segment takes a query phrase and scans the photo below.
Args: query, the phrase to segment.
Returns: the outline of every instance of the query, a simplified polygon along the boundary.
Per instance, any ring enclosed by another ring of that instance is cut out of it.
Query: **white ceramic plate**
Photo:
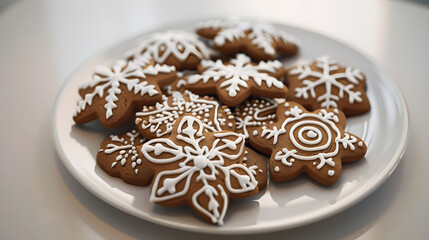
[[[64,164],[74,177],[86,188],[101,199],[122,210],[143,219],[168,226],[196,232],[237,234],[244,233],[258,233],[290,228],[310,223],[330,216],[350,207],[370,194],[387,179],[399,162],[406,146],[409,125],[406,105],[403,98],[388,76],[374,63],[356,50],[337,41],[310,31],[282,25],[277,26],[296,36],[301,42],[301,50],[299,56],[285,62],[289,64],[303,60],[312,60],[323,54],[330,54],[341,63],[359,68],[368,77],[367,92],[372,107],[370,113],[348,119],[347,127],[349,131],[364,139],[369,147],[366,158],[354,163],[343,164],[342,176],[334,186],[324,187],[305,176],[301,176],[294,180],[283,183],[270,183],[263,192],[249,199],[231,201],[223,226],[211,225],[202,220],[187,207],[165,208],[149,203],[149,187],[139,187],[126,184],[117,178],[110,177],[97,166],[95,157],[103,139],[113,133],[118,133],[122,130],[104,130],[98,122],[79,127],[74,124],[72,117],[78,97],[77,87],[89,78],[97,64],[110,64],[136,45],[137,38],[120,44],[96,56],[75,71],[65,84],[58,95],[53,115],[53,135],[56,148]],[[169,28],[193,30],[194,24],[184,24]]]

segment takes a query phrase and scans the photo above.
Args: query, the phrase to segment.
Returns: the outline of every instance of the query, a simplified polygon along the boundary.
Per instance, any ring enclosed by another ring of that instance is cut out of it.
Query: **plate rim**
[[[181,26],[195,25],[197,22],[207,20],[212,18],[206,18],[204,19],[183,21],[175,24],[165,24],[161,25],[156,28],[131,36],[97,52],[85,60],[74,69],[62,84],[55,98],[55,102],[51,112],[50,124],[51,136],[54,141],[54,147],[62,162],[66,168],[71,174],[83,187],[103,201],[116,208],[140,219],[161,225],[167,227],[194,232],[210,234],[227,234],[232,235],[273,232],[294,228],[316,222],[327,218],[337,214],[351,207],[365,199],[382,185],[392,174],[401,160],[406,150],[410,132],[409,111],[405,98],[394,80],[386,69],[359,48],[346,41],[340,40],[327,34],[321,33],[319,31],[299,26],[282,23],[266,19],[265,22],[279,26],[279,25],[299,30],[314,33],[351,49],[364,58],[369,62],[377,73],[384,76],[392,87],[399,98],[399,102],[403,113],[402,118],[404,124],[402,136],[397,149],[391,160],[374,180],[363,194],[359,194],[354,197],[350,197],[339,203],[335,204],[335,207],[319,212],[318,216],[304,217],[290,224],[277,224],[269,227],[246,229],[246,232],[222,229],[222,226],[215,228],[204,228],[192,227],[178,223],[174,224],[168,221],[145,214],[140,214],[129,209],[120,203],[113,201],[96,190],[97,186],[91,182],[86,182],[83,176],[72,165],[59,143],[56,118],[57,116],[59,103],[64,91],[78,71],[90,61],[103,53],[120,45],[125,42],[135,40],[142,36],[149,34],[156,31],[160,31],[174,27]],[[240,18],[244,20],[257,21],[262,21],[249,18]],[[216,19],[228,19],[232,17],[219,17]]]

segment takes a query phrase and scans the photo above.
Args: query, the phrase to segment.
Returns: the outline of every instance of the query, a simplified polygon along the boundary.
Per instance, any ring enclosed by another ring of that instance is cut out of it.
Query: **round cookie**
[[[256,96],[276,98],[282,98],[286,97],[288,90],[286,86],[279,79],[285,74],[286,70],[278,60],[272,61],[253,63],[249,57],[243,54],[237,54],[236,57],[226,62],[219,60],[215,61],[207,60],[203,60],[198,67],[199,74],[189,76],[186,88],[198,94],[217,94],[221,102],[229,106],[235,106],[243,102],[250,96]]]
[[[254,59],[261,60],[273,60],[279,54],[286,56],[290,56],[295,55],[298,51],[298,45],[295,37],[280,30],[269,24],[251,22],[240,20],[209,20],[198,25],[197,34],[205,38],[213,40],[213,48],[221,52],[226,54],[245,53]]]
[[[75,113],[73,117],[74,121],[78,124],[83,124],[98,119],[106,128],[114,128],[119,126],[129,119],[135,109],[140,108],[144,105],[151,105],[162,100],[162,96],[160,87],[171,83],[176,77],[175,68],[171,66],[155,64],[147,54],[128,62],[124,60],[117,60],[112,67],[100,66],[96,68],[95,72],[89,81],[79,88],[79,94],[82,99],[78,100]]]
[[[304,172],[316,181],[324,185],[331,185],[335,183],[340,176],[342,168],[342,162],[352,162],[360,159],[364,157],[367,150],[366,144],[358,137],[343,130],[346,123],[345,115],[340,111],[336,109],[320,109],[313,112],[309,112],[302,106],[294,102],[286,102],[277,108],[277,120],[273,123],[254,131],[249,137],[250,143],[254,148],[261,152],[271,155],[269,163],[269,168],[271,179],[275,181],[284,181],[289,180]]]
[[[207,130],[213,132],[225,130],[234,131],[235,129],[235,122],[234,117],[228,107],[220,104],[212,97],[201,97],[187,90],[182,93],[180,92],[173,92],[169,97],[163,96],[163,102],[152,106],[144,106],[142,111],[136,113],[136,117],[135,121],[137,129],[145,138],[150,139],[161,137],[169,137],[173,128],[173,126],[177,119],[186,114],[190,114],[200,119]]]
[[[153,176],[153,170],[149,168],[143,163],[139,154],[138,146],[144,143],[146,141],[135,129],[118,135],[112,135],[104,140],[97,155],[97,165],[101,167],[105,172],[111,176],[121,178],[124,182],[135,185],[140,185],[142,186],[149,185]]]
[[[290,91],[288,98],[290,100],[298,102],[310,110],[315,110],[319,108],[337,108],[342,111],[348,116],[353,116],[365,113],[370,110],[370,104],[365,92],[365,84],[366,80],[364,75],[356,68],[340,66],[331,56],[320,56],[313,63],[309,64],[296,66],[289,69],[287,74],[286,81]]]
[[[177,120],[174,125],[171,137],[152,139],[142,145],[141,151],[145,162],[155,170],[155,176],[151,188],[150,201],[163,206],[175,206],[187,204],[199,215],[204,219],[214,224],[222,225],[228,206],[229,198],[242,198],[252,196],[258,192],[258,184],[250,169],[244,166],[242,162],[245,152],[245,140],[243,135],[231,131],[211,132],[206,131],[203,123],[199,119],[186,115]]]
[[[269,98],[254,98],[250,100],[247,100],[235,108],[233,113],[235,117],[236,123],[236,132],[241,133],[245,135],[247,140],[249,136],[249,132],[251,133],[260,127],[272,122],[276,117],[275,112],[278,105],[277,101],[273,99]]]
[[[196,34],[182,30],[171,30],[164,32],[157,32],[143,38],[140,44],[137,48],[126,53],[126,57],[132,59],[148,52],[154,58],[155,62],[162,64],[172,65],[179,69],[195,69],[198,63],[203,59],[210,59],[211,56],[214,55],[214,51],[206,46],[198,37]]]

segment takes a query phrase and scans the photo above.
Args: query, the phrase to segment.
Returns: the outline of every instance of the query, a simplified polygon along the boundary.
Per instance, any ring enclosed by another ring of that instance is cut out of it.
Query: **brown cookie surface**
[[[296,54],[298,50],[298,45],[295,37],[281,30],[277,29],[273,26],[269,24],[252,22],[241,20],[210,20],[205,22],[200,23],[196,32],[201,36],[213,40],[213,48],[221,52],[226,54],[245,53],[254,59],[261,60],[272,60],[279,54],[286,56],[291,56]]]
[[[345,115],[340,111],[336,109],[320,109],[313,112],[306,111],[304,107],[294,102],[285,102],[277,107],[277,120],[272,124],[264,126],[250,134],[249,140],[252,146],[262,152],[271,155],[269,163],[269,169],[271,178],[275,181],[284,181],[289,180],[304,172],[316,181],[325,185],[331,185],[335,183],[340,176],[342,168],[342,162],[350,162],[358,160],[364,157],[367,149],[366,144],[358,137],[343,130],[346,123]]]
[[[267,167],[267,162],[266,157],[258,153],[251,149],[246,147],[245,150],[245,154],[243,158],[242,164],[249,169],[254,176],[256,180],[258,183],[258,189],[261,190],[265,188],[267,183],[267,178],[268,174]]]
[[[218,61],[203,60],[198,67],[199,74],[189,76],[186,88],[198,94],[217,94],[221,102],[229,106],[235,106],[243,102],[250,96],[258,96],[276,98],[274,97],[282,98],[286,97],[288,90],[286,86],[279,79],[284,75],[286,70],[279,61],[261,61],[257,63],[251,62],[250,58],[243,54],[237,54],[237,56],[229,61],[216,60]]]
[[[163,206],[173,206],[188,204],[196,213],[209,222],[221,225],[228,206],[229,198],[243,198],[256,194],[258,190],[258,183],[250,169],[242,164],[245,153],[244,136],[231,131],[211,132],[206,131],[203,122],[192,116],[186,115],[175,122],[171,137],[152,139],[142,145],[141,151],[145,162],[155,170],[155,176],[151,188],[150,201]]]
[[[140,108],[144,105],[151,105],[162,100],[162,95],[160,87],[166,85],[171,82],[176,78],[176,73],[174,67],[163,65],[155,64],[147,54],[130,62],[123,60],[116,61],[112,67],[100,66],[96,68],[95,72],[89,81],[80,87],[79,92],[82,99],[78,100],[75,113],[73,119],[78,124],[83,124],[98,119],[106,128],[114,128],[119,126],[129,119],[135,109]]]
[[[183,93],[186,89],[187,80],[190,75],[197,73],[196,71],[184,71],[182,72],[177,72],[177,76],[176,80],[169,84],[170,85],[165,86],[162,88],[163,94],[168,96],[172,95],[173,92],[179,92]]]
[[[124,182],[135,185],[142,185],[142,186],[150,184],[153,176],[153,170],[144,165],[137,149],[139,145],[143,144],[146,140],[135,130],[134,130],[117,135],[112,135],[104,140],[101,144],[100,149],[97,155],[97,163],[105,172],[111,176],[121,178]]]
[[[235,108],[233,112],[236,122],[236,132],[241,133],[245,135],[247,140],[249,136],[249,132],[251,133],[260,127],[272,122],[276,117],[275,113],[278,105],[277,101],[273,99],[269,98],[255,98],[247,100]]]
[[[338,64],[335,59],[329,56],[320,56],[313,63],[305,65],[301,65],[288,69],[286,80],[290,92],[288,99],[299,103],[311,110],[315,110],[319,108],[337,108],[342,111],[348,116],[352,116],[367,113],[370,109],[370,104],[365,92],[366,77],[357,69],[350,67],[345,67]]]
[[[178,69],[195,69],[198,63],[203,59],[210,59],[211,56],[214,55],[214,51],[208,47],[200,40],[196,34],[182,30],[171,30],[164,32],[160,32],[154,33],[143,38],[140,44],[137,48],[130,51],[126,54],[126,58],[135,58],[141,55],[148,53],[152,56],[156,63],[171,65],[175,66]]]
[[[235,129],[235,119],[228,107],[220,104],[212,97],[201,97],[187,90],[182,93],[180,92],[172,92],[171,96],[163,96],[163,102],[152,106],[144,106],[142,111],[136,113],[136,117],[135,122],[138,130],[145,138],[150,139],[161,137],[169,137],[173,129],[173,126],[178,118],[186,114],[192,115],[201,120],[206,130],[212,132],[225,130],[234,131]]]

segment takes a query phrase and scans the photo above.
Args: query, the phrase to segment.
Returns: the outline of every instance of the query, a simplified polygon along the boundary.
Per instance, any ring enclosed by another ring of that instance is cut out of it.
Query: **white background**
[[[325,239],[424,239],[429,237],[429,158],[427,152],[429,137],[429,129],[426,124],[429,116],[429,28],[429,8],[423,5],[399,1],[309,1],[233,1],[229,0],[203,1],[21,1],[13,2],[0,11],[0,169],[0,239],[132,239],[136,238],[153,239],[219,239],[219,236],[197,234],[166,228],[135,218],[112,207],[100,200],[85,189],[71,176],[62,164],[52,145],[50,122],[55,97],[61,86],[73,70],[93,55],[123,40],[164,25],[219,16],[241,16],[289,24],[322,33],[347,43],[371,57],[392,76],[406,98],[410,113],[411,131],[407,150],[402,161],[386,182],[370,196],[353,207],[328,219],[295,229],[256,236],[235,236],[234,239],[316,238]]]

